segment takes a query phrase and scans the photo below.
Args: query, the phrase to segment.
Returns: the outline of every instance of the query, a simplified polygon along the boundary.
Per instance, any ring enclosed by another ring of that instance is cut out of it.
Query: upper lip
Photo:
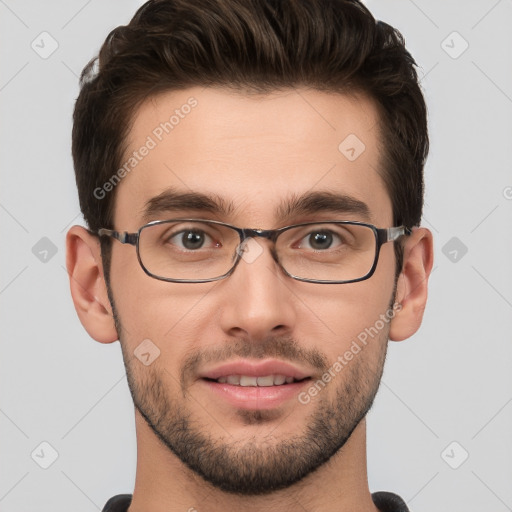
[[[206,378],[215,380],[221,377],[226,377],[230,375],[256,376],[257,377],[272,375],[282,375],[286,377],[292,377],[297,380],[301,380],[312,375],[289,363],[273,359],[260,362],[254,362],[247,360],[241,360],[225,363],[201,373],[200,378]]]

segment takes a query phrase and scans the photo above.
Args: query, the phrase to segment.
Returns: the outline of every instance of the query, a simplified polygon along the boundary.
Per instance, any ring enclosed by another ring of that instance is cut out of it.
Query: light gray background
[[[405,36],[408,47],[419,64],[429,110],[431,152],[426,169],[426,204],[423,222],[435,235],[435,263],[423,326],[413,338],[400,343],[391,343],[382,385],[368,420],[368,452],[370,489],[397,491],[415,512],[463,510],[467,512],[512,510],[512,347],[509,339],[512,326],[512,29],[512,1],[375,0],[366,2],[376,17],[396,26]],[[142,1],[30,1],[0,0],[0,97],[2,113],[0,124],[1,164],[0,212],[2,235],[0,291],[2,329],[0,419],[0,512],[58,511],[95,512],[114,494],[133,491],[136,458],[133,407],[126,382],[119,344],[102,345],[91,340],[80,325],[71,302],[65,264],[64,236],[69,225],[81,222],[70,153],[71,114],[78,91],[78,75],[112,28],[127,23]],[[55,52],[44,59],[31,48],[34,40],[39,52],[50,51],[52,42],[44,30],[59,44]],[[52,461],[51,449],[41,442],[49,443],[59,456],[47,470],[39,466]],[[49,253],[46,236],[58,252]]]

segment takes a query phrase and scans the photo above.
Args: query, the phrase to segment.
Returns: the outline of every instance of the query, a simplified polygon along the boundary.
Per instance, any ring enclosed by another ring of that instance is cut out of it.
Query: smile
[[[254,386],[262,387],[279,386],[285,384],[290,384],[295,382],[299,382],[306,379],[296,379],[293,377],[288,377],[284,375],[271,375],[261,376],[239,375],[230,375],[226,376],[222,376],[215,380],[216,382],[245,387]]]

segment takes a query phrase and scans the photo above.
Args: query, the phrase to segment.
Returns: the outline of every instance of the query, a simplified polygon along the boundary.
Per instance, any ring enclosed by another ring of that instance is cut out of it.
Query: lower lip
[[[233,406],[238,408],[252,410],[270,409],[278,407],[291,399],[296,398],[301,389],[308,384],[310,379],[298,382],[276,386],[261,387],[253,386],[239,386],[202,379],[211,391],[225,400]]]

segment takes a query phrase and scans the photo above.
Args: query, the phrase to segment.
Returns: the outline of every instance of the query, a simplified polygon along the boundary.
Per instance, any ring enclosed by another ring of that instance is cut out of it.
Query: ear
[[[402,306],[391,321],[389,335],[389,339],[395,341],[401,341],[413,335],[420,328],[426,304],[428,292],[428,281],[433,265],[433,237],[431,232],[426,228],[415,227],[404,244],[404,257],[402,271],[398,278],[395,302]]]
[[[97,341],[103,343],[110,343],[118,339],[103,272],[99,239],[81,226],[73,226],[68,232],[66,238],[66,264],[70,282],[71,295],[80,321],[90,336]]]

